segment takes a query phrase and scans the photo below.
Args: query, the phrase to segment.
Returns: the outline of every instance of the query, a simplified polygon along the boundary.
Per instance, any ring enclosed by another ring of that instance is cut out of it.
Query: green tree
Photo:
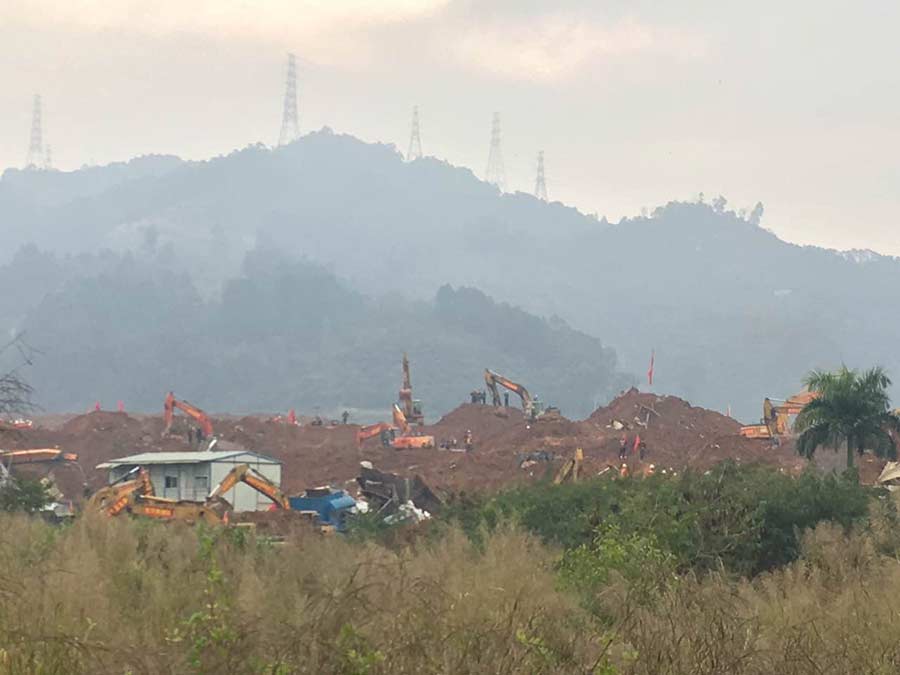
[[[33,513],[39,511],[52,501],[47,488],[41,481],[24,478],[18,478],[8,477],[5,483],[0,486],[0,511],[11,512],[22,512]]]
[[[800,433],[796,450],[802,455],[811,459],[819,447],[830,447],[836,451],[842,446],[846,447],[848,470],[854,466],[854,452],[861,454],[868,448],[880,457],[895,458],[896,446],[892,433],[900,430],[900,419],[891,411],[887,390],[892,382],[880,366],[861,373],[843,366],[835,372],[812,371],[805,380],[806,387],[819,395],[805,406],[796,419],[795,428]]]

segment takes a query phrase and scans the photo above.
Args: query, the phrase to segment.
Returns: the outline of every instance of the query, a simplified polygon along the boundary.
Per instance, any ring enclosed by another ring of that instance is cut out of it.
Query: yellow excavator
[[[424,425],[424,415],[421,401],[413,398],[412,393],[409,363],[407,356],[404,352],[402,360],[402,385],[398,396],[399,404],[408,422],[415,425]]]
[[[538,398],[533,398],[525,387],[489,369],[485,369],[484,374],[485,383],[492,396],[493,405],[498,408],[501,404],[501,400],[498,385],[520,396],[523,410],[527,418],[534,420],[541,419],[547,420],[560,418],[560,410],[554,406],[544,408]]]
[[[805,391],[794,395],[785,400],[766,398],[763,405],[763,416],[760,424],[741,426],[740,435],[752,439],[777,439],[792,434],[791,423],[791,417],[800,413],[807,404],[818,396],[818,392]]]
[[[287,496],[282,492],[280,488],[263,475],[247,464],[241,464],[234,467],[223,479],[210,494],[208,501],[221,499],[223,494],[234,487],[237,483],[242,482],[270,499],[280,509],[289,510],[291,507]]]
[[[89,498],[87,506],[91,510],[98,511],[109,516],[118,515],[126,510],[135,500],[140,495],[153,495],[154,491],[147,472],[141,468],[135,468],[119,481],[100,489]]]
[[[128,475],[129,479],[103,488],[93,495],[88,503],[89,508],[114,516],[125,513],[157,519],[193,523],[221,524],[227,522],[227,515],[232,506],[221,496],[241,481],[270,499],[280,509],[290,509],[289,501],[280,488],[247,464],[235,465],[203,502],[167,499],[155,496],[148,474],[142,469],[136,469]]]
[[[578,482],[579,477],[583,461],[583,449],[579,447],[575,451],[574,456],[563,464],[553,479],[553,483],[558,485],[569,480],[574,483]]]

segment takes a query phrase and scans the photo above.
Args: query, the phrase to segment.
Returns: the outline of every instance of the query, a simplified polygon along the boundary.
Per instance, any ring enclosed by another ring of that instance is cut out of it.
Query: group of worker
[[[463,446],[466,452],[471,452],[474,448],[473,434],[471,430],[466,430],[463,441]],[[453,438],[446,441],[442,441],[439,445],[440,449],[451,450],[459,448],[457,438]]]
[[[199,447],[205,439],[204,431],[198,427],[194,428],[190,426],[187,431],[187,436],[188,444],[192,447]]]
[[[630,449],[633,455],[637,455],[639,460],[643,461],[647,453],[647,446],[645,442],[638,433],[631,443],[627,434],[623,434],[621,438],[619,450],[619,461],[627,461]]]
[[[487,393],[482,390],[474,390],[470,392],[470,399],[472,404],[477,404],[486,405],[487,399]],[[509,407],[509,392],[503,392],[503,403],[504,407]]]

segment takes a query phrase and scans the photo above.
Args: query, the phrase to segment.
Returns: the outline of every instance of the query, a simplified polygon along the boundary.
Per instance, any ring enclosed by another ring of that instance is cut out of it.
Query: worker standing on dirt
[[[627,434],[623,434],[621,439],[619,451],[619,459],[623,461],[627,459],[628,445],[628,438]]]
[[[641,435],[637,434],[634,441],[632,451],[632,455],[639,455],[640,446],[642,441],[640,436]]]
[[[473,438],[471,430],[467,430],[465,434],[464,440],[465,448],[466,452],[471,452],[473,449]]]
[[[342,420],[342,422],[345,426],[348,422],[348,421],[350,414],[346,409],[345,411],[343,411],[341,416]]]
[[[647,449],[646,442],[642,439],[639,446],[639,458],[642,462],[646,455]],[[653,468],[653,465],[650,467]]]

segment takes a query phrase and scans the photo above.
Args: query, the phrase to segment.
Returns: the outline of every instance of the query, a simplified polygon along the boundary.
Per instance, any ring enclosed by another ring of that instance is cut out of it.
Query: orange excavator
[[[427,435],[416,435],[413,431],[404,413],[399,406],[395,404],[392,411],[394,424],[402,433],[392,441],[391,446],[397,449],[422,448],[435,448],[435,440],[433,436]]]
[[[402,385],[398,397],[400,406],[409,424],[424,425],[424,415],[421,401],[413,398],[412,393],[409,362],[406,354],[404,352],[402,362]]]
[[[435,440],[433,436],[427,435],[418,435],[414,432],[405,415],[398,405],[394,404],[392,410],[393,425],[383,422],[378,423],[360,428],[356,436],[357,444],[361,445],[363,441],[390,432],[396,435],[389,441],[390,447],[397,449],[422,448],[435,448]],[[400,436],[395,434],[399,430]]]
[[[165,428],[163,432],[163,436],[168,435],[174,419],[174,412],[176,408],[180,410],[193,419],[198,423],[205,437],[211,437],[213,433],[213,429],[211,421],[208,415],[201,409],[186,401],[176,399],[171,390],[166,397],[164,403],[164,412]]]
[[[765,398],[763,406],[763,416],[760,424],[741,426],[740,435],[752,439],[777,439],[789,435],[791,431],[791,417],[798,415],[808,403],[819,396],[818,392],[805,391],[794,395],[785,400]]]
[[[501,404],[501,399],[498,386],[502,386],[520,397],[525,415],[532,420],[558,418],[560,414],[558,408],[552,407],[544,408],[539,400],[532,397],[525,387],[489,369],[485,369],[484,378],[487,388],[491,393],[493,405],[498,408]]]
[[[364,441],[381,435],[387,432],[391,432],[395,429],[390,424],[383,422],[364,426],[357,431],[356,438],[357,445],[361,445]]]

